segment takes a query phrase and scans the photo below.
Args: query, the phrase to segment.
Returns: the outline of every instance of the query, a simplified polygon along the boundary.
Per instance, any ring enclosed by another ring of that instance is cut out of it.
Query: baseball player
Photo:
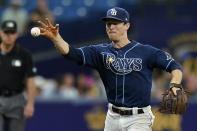
[[[180,84],[182,80],[182,68],[168,53],[156,48],[149,45],[142,44],[133,40],[129,40],[127,36],[127,32],[130,26],[129,19],[129,13],[125,9],[117,7],[108,10],[106,16],[102,20],[106,22],[106,31],[111,43],[106,43],[95,45],[86,46],[79,48],[75,48],[71,46],[66,42],[62,39],[59,33],[59,25],[52,26],[48,19],[46,19],[47,25],[40,21],[37,22],[42,26],[41,31],[42,31],[41,35],[45,36],[52,40],[57,49],[64,57],[74,61],[80,64],[88,66],[94,68],[98,71],[103,82],[104,83],[108,101],[108,110],[105,122],[105,131],[151,131],[151,127],[154,121],[154,117],[151,111],[150,102],[151,89],[153,69],[156,68],[160,68],[172,74],[171,83]],[[174,95],[176,95],[176,91],[180,88],[172,87]]]

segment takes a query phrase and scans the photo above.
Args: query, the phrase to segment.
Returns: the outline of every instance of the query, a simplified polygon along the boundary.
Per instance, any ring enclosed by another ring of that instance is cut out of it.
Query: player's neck
[[[112,41],[112,42],[114,46],[114,48],[121,48],[129,44],[130,42],[131,44],[131,41],[127,39],[121,39],[123,40]]]
[[[10,44],[8,45],[2,42],[0,45],[1,50],[6,53],[11,51],[14,46],[14,44]]]

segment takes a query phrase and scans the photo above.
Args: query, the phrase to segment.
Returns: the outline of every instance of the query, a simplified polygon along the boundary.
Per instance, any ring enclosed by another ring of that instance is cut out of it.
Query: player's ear
[[[128,29],[129,31],[130,25],[130,23],[125,23],[127,31]]]

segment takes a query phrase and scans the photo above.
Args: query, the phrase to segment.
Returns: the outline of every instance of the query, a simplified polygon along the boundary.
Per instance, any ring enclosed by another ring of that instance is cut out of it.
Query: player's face
[[[127,31],[129,27],[129,23],[124,23],[124,22],[112,19],[108,19],[106,22],[106,31],[108,36],[111,41],[120,41],[120,39],[128,37],[127,36]]]
[[[6,32],[1,31],[0,33],[1,35],[2,42],[7,45],[13,45],[15,42],[18,36],[18,34],[14,32],[10,31],[6,31]]]

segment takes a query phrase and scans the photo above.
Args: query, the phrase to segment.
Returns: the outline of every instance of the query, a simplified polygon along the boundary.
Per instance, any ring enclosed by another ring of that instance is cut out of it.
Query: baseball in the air
[[[31,35],[35,37],[38,37],[40,34],[40,29],[37,27],[33,27],[31,30]]]

